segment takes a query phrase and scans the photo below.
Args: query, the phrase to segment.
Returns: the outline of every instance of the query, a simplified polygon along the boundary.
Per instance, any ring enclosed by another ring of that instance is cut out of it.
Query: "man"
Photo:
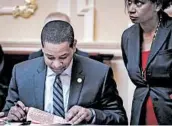
[[[9,120],[21,121],[26,118],[26,115],[29,107],[34,107],[65,118],[69,123],[76,124],[86,123],[89,124],[127,124],[127,119],[125,109],[124,111],[122,100],[118,94],[115,81],[113,80],[113,76],[112,69],[108,66],[97,61],[75,54],[76,46],[74,39],[74,34],[72,26],[68,23],[63,21],[51,21],[45,25],[42,31],[41,35],[42,49],[44,56],[23,62],[14,66],[13,71],[12,77],[5,106],[3,110],[7,116]]]
[[[71,22],[69,18],[66,14],[59,12],[53,12],[49,14],[45,19],[44,24],[45,24],[51,21],[56,20],[60,20],[65,21],[69,23]],[[33,53],[29,55],[28,59],[30,59],[28,60],[32,59],[39,57],[44,55],[43,54],[42,50],[40,50],[38,51]],[[80,50],[76,49],[76,53],[83,56],[89,57],[88,53],[84,52]],[[75,40],[76,42],[78,41],[76,40]]]
[[[8,87],[5,82],[6,78],[5,80],[6,77],[4,75],[4,53],[0,44],[0,111],[1,111],[4,105],[5,100],[7,93]]]
[[[4,55],[1,45],[0,46],[0,76],[3,70],[4,64]]]

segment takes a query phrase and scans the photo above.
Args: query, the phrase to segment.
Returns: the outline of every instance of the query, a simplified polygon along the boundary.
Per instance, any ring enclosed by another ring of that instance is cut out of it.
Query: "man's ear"
[[[42,50],[41,48],[43,54],[43,56],[45,51],[43,47],[42,46]]]
[[[42,47],[41,49],[44,54],[44,48]]]

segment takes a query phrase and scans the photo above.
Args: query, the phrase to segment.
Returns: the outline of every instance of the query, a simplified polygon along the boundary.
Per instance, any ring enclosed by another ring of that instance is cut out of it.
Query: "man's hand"
[[[13,120],[14,121],[22,121],[26,119],[26,116],[28,111],[28,107],[24,107],[26,106],[20,101],[19,101],[14,105],[16,106],[11,107],[10,111],[9,112],[7,117],[9,121]]]
[[[65,118],[69,123],[74,124],[78,124],[85,120],[86,121],[88,122],[88,120],[89,122],[92,116],[92,113],[90,109],[84,108],[80,106],[73,106],[67,113],[65,117]]]

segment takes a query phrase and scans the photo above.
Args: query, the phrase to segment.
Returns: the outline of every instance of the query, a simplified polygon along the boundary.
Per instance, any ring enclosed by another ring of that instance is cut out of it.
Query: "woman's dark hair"
[[[153,3],[161,4],[162,6],[162,10],[166,9],[167,8],[171,5],[172,1],[170,0],[149,0]]]
[[[172,0],[149,0],[153,3],[161,4],[162,6],[162,10],[166,9],[167,8],[171,5],[172,5]],[[127,1],[129,0],[125,0],[125,6],[127,6]]]

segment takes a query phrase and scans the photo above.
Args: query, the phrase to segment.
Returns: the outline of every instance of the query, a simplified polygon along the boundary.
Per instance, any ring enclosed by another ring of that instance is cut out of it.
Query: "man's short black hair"
[[[45,43],[46,42],[55,44],[59,44],[64,42],[68,42],[70,45],[70,47],[73,47],[74,39],[74,32],[72,26],[68,23],[64,21],[58,20],[53,20],[55,21],[51,21],[46,24],[43,28],[41,34],[41,43],[43,48]]]

